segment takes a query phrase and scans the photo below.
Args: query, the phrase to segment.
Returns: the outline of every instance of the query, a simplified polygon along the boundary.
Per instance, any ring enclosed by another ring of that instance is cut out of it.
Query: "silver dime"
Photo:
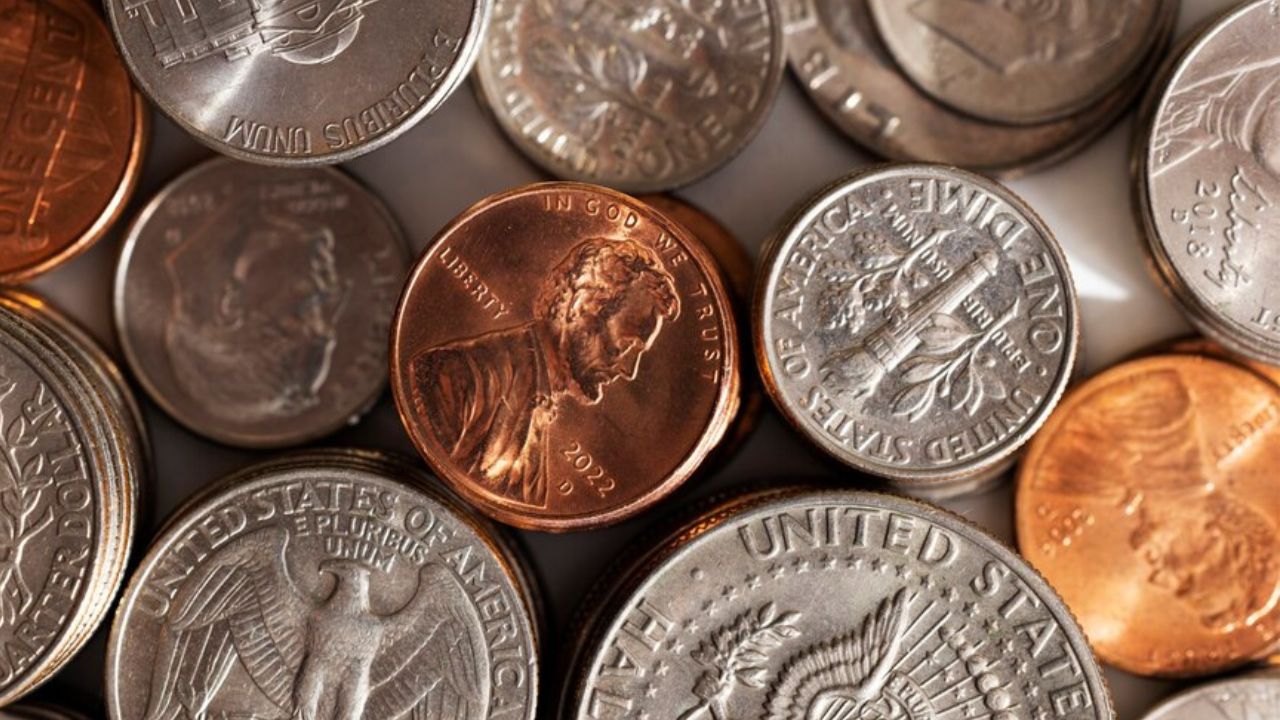
[[[1280,211],[1280,62],[1279,21],[1272,2],[1258,0],[1241,6],[1210,27],[1186,51],[1152,106],[1152,128],[1140,151],[1138,196],[1156,264],[1195,324],[1231,348],[1264,362],[1280,363],[1280,252],[1271,249],[1275,240],[1274,221]]]
[[[699,518],[650,554],[612,596],[578,656],[578,677],[567,694],[561,718],[600,719],[649,717],[685,720],[809,720],[987,718],[994,720],[1115,717],[1101,673],[1082,633],[1054,591],[1013,552],[967,522],[930,506],[899,498],[862,493],[813,491],[763,495],[731,502]]]
[[[1071,376],[1078,344],[1078,307],[1070,272],[1061,249],[1046,226],[1018,197],[998,184],[967,172],[937,166],[903,165],[878,168],[843,179],[803,206],[764,252],[754,314],[756,353],[769,393],[790,422],[825,451],[850,466],[914,487],[942,486],[991,471],[1004,464],[1038,428],[1056,404]]]
[[[947,163],[1007,176],[1057,162],[1083,147],[1113,123],[1144,86],[1142,81],[1158,63],[1158,55],[1152,51],[1140,71],[1093,106],[1068,119],[1032,126],[1016,126],[989,122],[952,110],[906,79],[880,39],[865,0],[782,0],[791,68],[821,112],[846,134],[872,151],[889,159]],[[1157,35],[1161,49],[1174,29],[1177,5],[1166,1]]]
[[[468,74],[486,26],[492,0],[434,0],[427,2],[352,0],[106,0],[107,13],[125,61],[139,87],[163,111],[198,140],[223,153],[255,162],[298,165],[343,162],[386,144],[437,109]]]
[[[687,184],[715,170],[737,154],[755,135],[772,107],[786,62],[780,16],[773,0],[671,2],[667,0],[494,0],[494,27],[483,47],[476,72],[480,92],[511,139],[530,158],[557,177],[598,183],[631,192],[655,192]]]
[[[1138,68],[1158,37],[1162,0],[1080,0],[1069,3],[1049,2],[1029,3],[1018,0],[867,0],[882,38],[903,72],[929,94],[959,111],[994,122],[1037,124],[1067,118],[1097,103]]]
[[[389,323],[409,261],[399,228],[378,199],[341,172],[326,168],[262,168],[219,158],[199,166],[174,181],[145,208],[130,229],[115,277],[114,314],[125,355],[139,381],[162,408],[193,431],[229,444],[253,447],[276,447],[302,443],[337,430],[367,410],[385,388]]]
[[[1280,676],[1260,674],[1208,683],[1183,692],[1158,706],[1144,716],[1144,720],[1240,720],[1270,720],[1280,717]]]
[[[236,473],[196,499],[168,523],[135,574],[117,612],[107,658],[107,704],[115,719],[208,717],[305,718],[316,720],[395,720],[399,718],[533,719],[538,689],[537,634],[521,575],[489,528],[427,486],[420,472],[336,450],[278,459]]]

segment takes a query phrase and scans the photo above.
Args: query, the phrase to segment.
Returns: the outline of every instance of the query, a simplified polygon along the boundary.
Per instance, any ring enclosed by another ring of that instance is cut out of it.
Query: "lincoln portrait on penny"
[[[412,393],[416,411],[427,420],[435,438],[463,471],[503,498],[541,508],[548,504],[546,433],[564,401],[593,406],[601,401],[608,385],[637,378],[642,355],[653,347],[665,323],[673,322],[681,312],[675,282],[653,251],[628,239],[591,238],[574,247],[550,272],[534,301],[531,322],[426,348],[411,361]]]

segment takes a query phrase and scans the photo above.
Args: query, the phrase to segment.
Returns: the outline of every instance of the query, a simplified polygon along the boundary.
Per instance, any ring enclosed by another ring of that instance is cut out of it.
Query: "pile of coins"
[[[0,0],[0,503],[0,718],[81,718],[43,704],[15,704],[77,657],[114,606],[105,662],[105,710],[113,720],[473,720],[511,718],[726,720],[1116,719],[1102,664],[1145,677],[1196,678],[1241,670],[1280,658],[1280,331],[1266,241],[1280,184],[1280,57],[1275,0],[1247,0],[1173,47],[1177,0],[738,0],[732,1],[449,0],[401,4],[356,0],[108,0],[104,18],[80,0]],[[1083,149],[1145,94],[1133,161],[1136,207],[1155,273],[1203,335],[1159,344],[1076,384],[1083,324],[1070,262],[1048,222],[997,178],[1040,169]],[[398,218],[363,180],[331,166],[383,148],[441,107],[469,76],[496,129],[551,179],[487,195],[429,234],[415,261]],[[759,263],[721,222],[670,192],[726,168],[767,123],[789,66],[822,115],[886,163],[853,171],[821,188],[787,188],[799,200],[764,242]],[[89,334],[38,296],[11,287],[80,255],[119,221],[138,181],[151,127],[147,101],[194,139],[221,153],[169,179],[125,224],[108,301],[128,379]],[[245,451],[307,448],[256,461],[202,488],[142,538],[144,493],[163,487],[131,382],[182,429]],[[509,530],[583,534],[641,518],[661,520],[592,580],[572,626],[545,628],[542,589],[567,560],[538,574]],[[745,445],[769,405],[834,468],[830,482],[785,476],[693,495]],[[1151,711],[1147,720],[1280,718],[1280,675],[1246,671],[1179,694]],[[1013,476],[1018,549],[928,501],[983,494]],[[322,445],[367,415],[389,394],[393,441],[417,456]]]

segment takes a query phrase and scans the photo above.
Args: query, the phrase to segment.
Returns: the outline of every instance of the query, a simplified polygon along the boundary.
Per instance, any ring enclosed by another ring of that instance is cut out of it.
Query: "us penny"
[[[597,527],[634,515],[671,493],[695,472],[724,435],[740,401],[739,343],[731,300],[712,257],[696,238],[645,203],[600,187],[571,183],[548,183],[519,188],[483,200],[450,223],[423,253],[404,290],[393,326],[391,356],[392,390],[403,422],[418,451],[449,485],[489,516],[527,529],[560,531]]]
[[[1280,636],[1280,496],[1272,468],[1280,454],[1280,392],[1274,384],[1241,367],[1204,357],[1169,355],[1130,361],[1099,374],[1072,392],[1030,446],[1019,473],[1016,507],[1019,543],[1024,555],[1051,580],[1077,615],[1102,659],[1137,674],[1176,676],[1212,674],[1266,656]]]
[[[454,713],[448,717],[533,719],[538,695],[538,650],[535,625],[516,571],[490,531],[428,485],[429,479],[402,466],[350,459],[344,452],[315,452],[260,464],[229,477],[186,508],[168,524],[144,558],[120,604],[108,647],[107,703],[112,718],[178,717],[190,706],[221,717],[393,718]]]
[[[1153,103],[1152,128],[1139,153],[1139,199],[1151,249],[1158,267],[1197,326],[1233,350],[1274,365],[1280,358],[1280,322],[1276,318],[1276,287],[1280,285],[1280,276],[1271,271],[1269,216],[1276,211],[1273,199],[1280,189],[1280,168],[1274,161],[1280,114],[1273,109],[1277,88],[1273,69],[1280,66],[1280,52],[1270,31],[1280,27],[1270,3],[1254,1],[1241,6],[1214,24],[1193,43],[1173,70],[1168,83]]]
[[[1044,717],[1114,718],[1101,672],[1078,626],[1050,586],[1014,553],[969,523],[938,509],[906,499],[858,492],[792,491],[735,499],[706,513],[660,543],[616,587],[578,653],[560,717],[578,719],[644,717],[690,720],[805,720],[813,718],[883,718],[988,717],[998,720]]]
[[[845,134],[878,155],[893,160],[946,163],[990,173],[1012,175],[1061,160],[1109,127],[1136,97],[1144,85],[1138,77],[1108,93],[1105,98],[1072,118],[1031,126],[1015,126],[989,122],[953,110],[926,93],[904,77],[879,36],[865,0],[783,0],[788,52],[792,70],[822,113]],[[1170,4],[1157,34],[1166,39],[1174,30],[1175,8]],[[1154,70],[1158,58],[1152,56],[1142,70],[1144,77]]]
[[[9,283],[25,280],[56,267],[93,245],[119,216],[136,185],[148,135],[148,112],[132,85],[104,23],[90,4],[74,0],[0,0],[0,143],[6,158],[0,165],[0,185],[7,189],[0,197],[0,280]]]
[[[319,438],[346,425],[370,407],[385,388],[386,340],[395,301],[408,266],[407,250],[397,224],[379,200],[345,174],[329,168],[261,168],[228,159],[214,159],[177,178],[149,203],[130,227],[116,272],[113,310],[125,357],[144,388],[165,411],[195,432],[229,444],[251,447],[281,447]]]
[[[481,52],[476,74],[479,90],[505,132],[526,155],[556,177],[606,185],[630,192],[656,192],[688,184],[727,163],[756,135],[772,107],[786,65],[781,20],[774,0],[741,0],[732,3],[653,0],[494,0],[494,27]]]
[[[903,73],[929,94],[957,110],[993,122],[1031,125],[1065,119],[1093,106],[1136,71],[1157,40],[1159,26],[1164,10],[1162,0],[1086,0],[1070,3],[1049,2],[1029,3],[1018,0],[867,0],[881,37]]]
[[[426,3],[367,0],[265,0],[193,0],[176,3],[165,0],[110,0],[105,3],[110,23],[127,65],[139,87],[169,117],[203,143],[223,153],[254,162],[284,165],[305,165],[342,162],[385,145],[437,109],[465,78],[473,63],[488,20],[491,0],[442,0]]]
[[[756,357],[769,394],[787,419],[807,438],[841,462],[907,487],[928,490],[996,471],[1010,460],[1049,415],[1071,377],[1078,345],[1078,308],[1068,263],[1051,232],[1025,203],[999,184],[966,172],[940,166],[900,165],[881,167],[850,176],[821,191],[799,209],[764,251],[753,316]]]
[[[1280,717],[1280,676],[1260,674],[1252,676],[1216,681],[1187,690],[1164,702],[1144,716],[1144,720],[1202,720],[1209,717],[1215,717],[1227,720],[1262,720],[1273,717]]]

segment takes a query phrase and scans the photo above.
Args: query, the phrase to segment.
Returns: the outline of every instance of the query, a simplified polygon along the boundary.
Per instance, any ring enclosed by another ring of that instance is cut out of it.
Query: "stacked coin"
[[[1177,0],[1082,0],[1078,2],[992,2],[984,0],[786,0],[788,49],[791,67],[820,109],[839,128],[873,152],[891,159],[947,163],[999,174],[1012,174],[1049,165],[1078,151],[1109,127],[1140,93],[1165,52],[1176,24]]]
[[[159,406],[192,431],[228,444],[256,448],[292,446],[319,438],[354,422],[375,403],[386,387],[387,333],[408,263],[408,252],[397,224],[379,200],[345,174],[332,168],[263,168],[223,158],[203,163],[176,179],[149,203],[130,228],[116,272],[114,306],[117,330],[131,371]]]
[[[766,490],[724,501],[647,552],[596,605],[600,608],[582,638],[559,718],[646,717],[686,720],[747,719],[990,717],[996,720],[1042,717],[1115,718],[1102,673],[1075,621],[1052,589],[1013,552],[962,519],[927,505],[897,497],[838,491]]]
[[[0,293],[0,473],[0,635],[7,650],[0,665],[0,706],[21,696],[53,675],[83,647],[102,619],[121,585],[139,512],[139,491],[146,474],[148,448],[139,412],[113,363],[86,335],[33,296],[7,291]]]
[[[1166,701],[1145,715],[1143,720],[1203,720],[1207,718],[1222,718],[1226,720],[1261,720],[1280,717],[1280,677],[1260,673],[1253,675],[1214,682],[1185,691]]]
[[[544,183],[516,189],[483,200],[450,223],[424,252],[404,291],[392,330],[392,388],[400,415],[417,450],[449,485],[489,516],[523,528],[559,532],[597,527],[632,517],[670,494],[696,472],[725,435],[740,403],[739,337],[730,296],[712,256],[695,236],[645,203],[606,188],[576,183]]]
[[[750,306],[754,283],[754,261],[740,242],[725,226],[699,207],[670,195],[651,195],[638,198],[683,227],[708,249],[722,270],[733,301],[738,328],[750,327]],[[708,472],[714,472],[729,462],[742,447],[757,427],[765,408],[765,399],[751,353],[749,332],[739,332],[743,369],[741,375],[741,403],[729,429],[703,469]]]
[[[1078,344],[1078,308],[1067,260],[1048,228],[1022,200],[999,184],[966,172],[939,166],[901,165],[877,168],[844,178],[804,204],[765,249],[753,316],[756,355],[767,390],[785,417],[809,440],[847,466],[882,477],[900,489],[937,496],[972,492],[998,479],[1055,406],[1072,375]]]
[[[1173,354],[1143,357],[1106,370],[1072,391],[1029,447],[1018,478],[1016,509],[1018,536],[1023,554],[1054,583],[1082,624],[1103,661],[1135,674],[1170,676],[1206,675],[1266,658],[1280,650],[1280,499],[1274,469],[1280,454],[1280,386],[1240,365],[1201,355]]]
[[[105,4],[114,35],[136,83],[155,105],[199,141],[223,153],[246,160],[279,165],[305,165],[342,162],[387,144],[437,109],[468,75],[487,25],[492,0],[443,0],[427,3],[378,3],[374,0],[327,0],[318,3],[301,0],[109,0]]]
[[[134,90],[104,23],[91,4],[76,0],[1,0],[0,13],[0,146],[3,150],[0,177],[0,281],[10,283],[36,276],[83,252],[107,231],[125,206],[137,182],[148,133],[148,115],[141,98]]]
[[[1280,272],[1272,269],[1280,255],[1270,250],[1280,187],[1280,169],[1275,148],[1280,112],[1275,111],[1277,36],[1280,24],[1271,1],[1255,0],[1237,8],[1195,35],[1171,64],[1145,106],[1135,153],[1136,197],[1154,267],[1191,322],[1202,332],[1232,350],[1267,363],[1280,364],[1280,317],[1272,287],[1280,278]]]
[[[107,703],[112,718],[241,717],[354,718],[535,718],[539,685],[537,602],[525,570],[507,542],[474,514],[435,488],[431,479],[405,462],[375,453],[333,449],[287,456],[237,472],[193,499],[168,521],[136,572],[117,611],[107,658]]]
[[[732,3],[655,1],[585,2],[578,0],[494,0],[494,26],[481,51],[475,75],[481,97],[516,147],[557,178],[598,183],[632,192],[658,192],[690,183],[726,164],[753,139],[771,110],[786,65],[781,20],[775,0],[738,0]]]

